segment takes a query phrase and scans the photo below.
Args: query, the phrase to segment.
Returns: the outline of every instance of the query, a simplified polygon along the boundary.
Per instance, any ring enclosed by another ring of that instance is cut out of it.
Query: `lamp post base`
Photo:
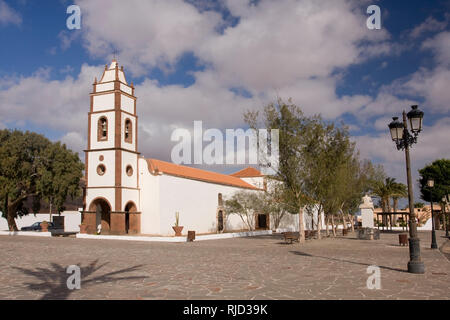
[[[420,261],[409,261],[408,264],[408,271],[409,273],[420,274],[424,274],[425,272],[425,270],[424,263]]]
[[[432,238],[431,249],[438,249],[438,245],[437,244],[435,231],[432,231]]]
[[[420,259],[420,242],[419,238],[410,238],[409,240],[410,260],[408,263],[408,272],[411,273],[420,274],[424,274],[425,272],[425,268],[424,264]]]

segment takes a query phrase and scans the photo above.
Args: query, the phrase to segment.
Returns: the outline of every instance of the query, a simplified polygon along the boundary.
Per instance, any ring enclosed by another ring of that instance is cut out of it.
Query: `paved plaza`
[[[359,240],[352,236],[307,241],[306,244],[284,244],[280,235],[205,241],[189,243],[161,243],[109,240],[95,240],[68,238],[43,238],[16,236],[0,236],[0,299],[450,299],[450,243],[443,237],[445,232],[437,231],[437,237],[440,250],[430,250],[430,232],[420,232],[422,257],[426,268],[424,276],[406,273],[406,267],[409,256],[408,248],[398,246],[398,234],[382,233],[380,240],[374,241]],[[81,290],[68,290],[66,283],[68,276],[66,270],[69,265],[81,266]],[[372,265],[379,266],[381,273],[381,289],[368,289],[366,283],[368,278],[367,267]]]

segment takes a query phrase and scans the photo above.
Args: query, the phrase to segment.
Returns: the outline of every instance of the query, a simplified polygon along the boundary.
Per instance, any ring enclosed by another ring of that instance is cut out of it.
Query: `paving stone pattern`
[[[382,233],[380,241],[357,240],[354,233],[344,237],[309,240],[304,244],[285,244],[280,235],[180,243],[170,243],[64,238],[45,238],[14,236],[0,236],[0,299],[258,299],[450,299],[450,245],[443,232],[437,230],[437,239],[441,250],[430,250],[431,232],[420,232],[422,257],[426,268],[424,276],[407,273],[406,268],[409,257],[408,248],[399,246],[397,233]],[[66,283],[68,276],[66,270],[69,265],[81,266],[81,290],[68,290]],[[366,284],[368,278],[367,267],[372,265],[379,266],[381,271],[381,289],[369,290]]]

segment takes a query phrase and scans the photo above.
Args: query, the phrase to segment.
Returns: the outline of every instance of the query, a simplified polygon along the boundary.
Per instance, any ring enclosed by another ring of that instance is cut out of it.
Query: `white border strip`
[[[133,236],[111,235],[99,235],[83,234],[77,233],[75,238],[88,239],[118,240],[135,241],[160,242],[187,242],[187,236],[175,237],[165,237],[143,236]],[[265,230],[261,231],[251,231],[247,232],[227,233],[206,235],[202,235],[196,236],[194,241],[213,240],[226,239],[230,238],[268,235],[272,235],[272,230]]]
[[[0,231],[0,235],[15,236],[27,236],[46,237],[50,237],[52,236],[51,232],[44,232],[26,231]]]

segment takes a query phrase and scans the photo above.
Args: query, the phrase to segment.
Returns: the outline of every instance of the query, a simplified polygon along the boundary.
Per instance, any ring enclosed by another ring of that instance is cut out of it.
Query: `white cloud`
[[[164,1],[156,0],[143,2],[136,0],[133,5],[120,1],[93,1],[79,0],[78,4],[83,8],[84,41],[89,52],[97,56],[110,56],[113,47],[119,50],[119,59],[133,75],[144,75],[152,67],[157,66],[169,72],[180,56],[191,51],[206,67],[206,71],[195,73],[196,81],[202,83],[198,87],[206,88],[207,84],[222,90],[233,88],[244,88],[256,97],[260,97],[266,101],[274,99],[278,92],[300,104],[308,111],[323,112],[325,117],[331,118],[361,106],[366,97],[346,97],[338,100],[335,90],[338,79],[334,72],[375,56],[388,53],[394,47],[388,42],[389,34],[385,29],[373,33],[367,29],[365,10],[358,1],[348,0],[300,0],[260,1],[256,3],[248,1],[228,1],[224,2],[233,15],[240,17],[237,26],[227,26],[222,34],[217,32],[217,27],[227,25],[218,14],[210,11],[199,11],[192,5],[178,0]],[[203,1],[197,2],[197,7],[205,8]]]
[[[354,113],[357,118],[364,123],[368,124],[376,118],[380,116],[387,115],[387,117],[399,115],[403,110],[407,110],[412,105],[418,104],[417,100],[403,99],[399,98],[394,95],[394,90],[389,86],[381,89],[375,98],[376,99],[371,99],[369,103],[365,104],[361,109]],[[378,129],[380,127],[379,123],[378,126],[376,121],[374,126]]]
[[[75,152],[78,152],[79,157],[84,161],[83,152],[87,147],[86,136],[78,132],[69,132],[63,136],[60,140],[62,143],[66,144],[67,147]]]
[[[383,88],[393,94],[400,94],[409,96],[414,99],[423,98],[425,107],[434,113],[441,114],[447,114],[450,110],[450,90],[448,90],[450,81],[450,32],[441,32],[433,37],[425,40],[422,46],[423,50],[429,50],[433,53],[435,65],[433,68],[426,68],[422,67],[411,75],[395,81],[391,85]]]
[[[113,48],[119,50],[119,62],[124,65],[129,80],[136,76],[146,75],[155,66],[170,72],[181,56],[190,51],[205,65],[205,70],[193,73],[195,83],[188,87],[177,85],[162,86],[152,79],[146,79],[135,88],[138,101],[140,151],[147,157],[169,159],[171,146],[170,137],[173,130],[180,127],[192,130],[193,120],[203,120],[205,128],[234,128],[244,126],[242,115],[246,109],[257,109],[278,96],[285,98],[291,97],[308,114],[321,113],[327,119],[336,119],[346,113],[353,113],[360,121],[359,126],[363,130],[367,127],[384,131],[380,137],[358,137],[358,144],[366,155],[386,162],[393,174],[401,171],[403,158],[390,142],[386,126],[392,116],[418,102],[415,96],[424,97],[431,108],[440,113],[449,109],[449,91],[444,84],[449,83],[448,69],[420,70],[410,77],[383,88],[374,99],[366,95],[338,96],[335,90],[348,67],[376,56],[399,53],[399,46],[391,43],[389,34],[385,29],[374,32],[367,29],[365,9],[360,2],[351,0],[282,0],[276,1],[262,0],[256,3],[242,0],[227,0],[222,3],[240,20],[237,25],[231,26],[201,1],[196,6],[179,0],[125,1],[97,1],[79,0],[83,15],[81,35],[83,42],[90,54],[96,57],[111,57]],[[17,123],[26,120],[34,124],[63,132],[61,140],[76,151],[80,151],[86,146],[87,116],[89,105],[89,94],[94,77],[101,76],[102,67],[83,65],[80,74],[58,81],[50,79],[46,68],[27,78],[0,79],[0,123]],[[448,59],[446,48],[448,38],[444,33],[424,42],[423,49],[432,50],[441,65]],[[254,96],[250,99],[234,93],[229,88],[244,88]],[[63,49],[69,46],[72,39],[61,33]],[[408,93],[413,98],[399,98],[397,93]],[[429,157],[437,155],[434,149],[429,151]],[[226,25],[223,34],[216,30]]]
[[[375,43],[382,45],[380,41],[387,39],[388,35],[386,31],[371,33],[365,26],[365,16],[356,10],[353,1],[318,1],[306,0],[296,1],[292,0],[274,1],[261,0],[258,5],[250,4],[246,1],[227,1],[232,13],[242,16],[238,26],[225,28],[224,34],[206,39],[196,51],[197,55],[206,61],[211,62],[215,71],[220,74],[220,81],[226,85],[243,86],[252,91],[257,92],[290,86],[295,82],[307,80],[313,77],[327,77],[338,68],[344,68],[365,58],[367,46]],[[363,40],[367,42],[366,46],[360,45]]]
[[[21,15],[7,4],[4,0],[0,0],[0,25],[6,25],[10,24],[15,25],[19,25],[22,23],[22,19]]]
[[[416,199],[418,195],[416,183],[419,177],[418,170],[437,159],[445,158],[450,159],[450,148],[448,148],[448,143],[450,135],[450,117],[446,117],[441,119],[431,126],[424,126],[423,131],[419,134],[417,144],[414,144],[410,150],[412,171]],[[383,133],[375,136],[365,136],[353,137],[363,158],[371,159],[383,164],[388,175],[397,179],[397,180],[406,184],[406,175],[405,156],[403,151],[398,151],[395,146],[386,127]]]
[[[448,113],[450,110],[450,92],[449,88],[450,78],[450,69],[437,68],[432,70],[422,69],[412,75],[411,80],[410,80],[403,84],[402,89],[407,93],[424,97],[426,99],[425,103],[427,107],[437,113]]]
[[[23,77],[15,80],[13,84],[9,83],[7,87],[0,91],[0,121],[15,123],[19,121],[26,121],[36,125],[56,130],[69,131],[86,132],[87,128],[86,115],[89,105],[89,94],[94,77],[98,75],[100,68],[83,65],[80,73],[77,78],[67,77],[61,81],[49,79],[49,69],[39,69],[36,73],[29,77]]]
[[[93,55],[99,57],[110,57],[114,49],[118,49],[121,62],[129,66],[134,75],[140,75],[145,74],[148,68],[157,66],[171,68],[183,53],[193,51],[204,41],[215,34],[215,29],[221,21],[220,15],[211,11],[199,12],[194,6],[179,0],[161,0],[143,1],[139,0],[121,1],[99,1],[77,0],[77,4],[82,8],[83,16],[83,29],[86,48]]]
[[[425,41],[422,46],[424,49],[428,49],[432,50],[436,57],[437,62],[442,65],[449,67],[450,65],[450,32],[442,32],[438,34],[434,37]]]
[[[413,30],[408,34],[411,38],[415,39],[427,32],[432,32],[441,31],[445,29],[448,23],[448,19],[450,18],[450,15],[446,14],[446,19],[443,21],[439,21],[435,19],[432,17],[428,17],[424,22],[417,26],[413,28]]]

